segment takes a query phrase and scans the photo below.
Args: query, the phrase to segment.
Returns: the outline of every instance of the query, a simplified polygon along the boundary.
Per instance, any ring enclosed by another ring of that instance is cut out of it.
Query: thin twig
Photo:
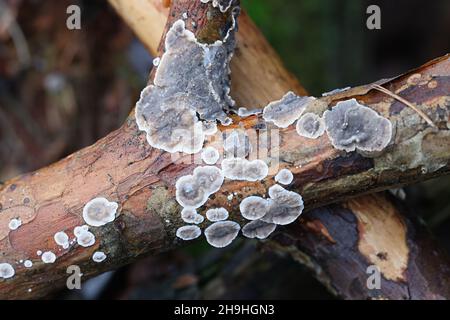
[[[373,84],[372,87],[377,90],[388,95],[397,100],[401,102],[412,109],[416,112],[431,126],[435,128],[437,128],[437,127],[433,122],[424,112],[419,109],[414,105],[405,99],[385,88],[377,84]]]

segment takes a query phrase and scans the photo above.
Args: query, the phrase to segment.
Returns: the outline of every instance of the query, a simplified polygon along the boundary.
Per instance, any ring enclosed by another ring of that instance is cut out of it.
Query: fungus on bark
[[[285,169],[280,170],[275,177],[275,181],[279,183],[284,185],[288,185],[292,183],[294,177],[293,176],[292,172],[288,169],[285,168]]]
[[[24,263],[23,263],[26,268],[31,268],[33,266],[33,262],[30,260],[25,260]]]
[[[289,191],[285,189],[279,185],[275,185],[270,187],[268,192],[270,197],[269,202],[269,208],[267,214],[261,218],[261,220],[268,223],[272,223],[280,225],[286,225],[291,223],[295,221],[301,214],[304,208],[303,200],[301,196],[295,192]]]
[[[61,231],[56,233],[55,232],[54,238],[55,242],[59,245],[63,247],[63,249],[67,249],[69,246],[69,238],[67,234],[65,232]]]
[[[85,222],[89,225],[97,227],[102,226],[110,222],[114,221],[118,205],[117,203],[108,201],[106,198],[101,197],[90,200],[84,207],[83,210],[83,218]]]
[[[56,260],[56,256],[53,252],[49,251],[45,251],[47,252],[43,252],[41,256],[42,261],[47,264],[54,263]]]
[[[203,149],[201,156],[202,159],[206,164],[211,165],[215,164],[219,159],[220,155],[217,149],[213,147],[210,146]]]
[[[198,238],[201,234],[201,230],[198,226],[192,225],[187,225],[181,227],[177,229],[176,234],[177,237],[181,239],[186,241],[191,240]]]
[[[366,152],[379,152],[385,149],[390,142],[392,137],[392,124],[388,119],[383,117],[373,110],[359,103],[354,98],[349,100],[339,102],[330,110],[325,111],[324,117],[327,133],[333,146],[337,149],[349,152],[356,150]]]
[[[263,110],[263,119],[269,122],[273,122],[276,126],[282,128],[286,128],[292,124],[301,116],[308,104],[315,100],[315,97],[301,96],[297,96],[293,92],[289,92],[283,96],[282,99],[269,103]]]
[[[221,170],[214,166],[206,166],[204,167],[198,167],[194,169],[193,174],[181,177],[176,181],[176,201],[182,206],[186,208],[191,208],[195,209],[203,205],[208,199],[210,195],[218,191],[223,183],[224,177]]]
[[[214,247],[218,248],[222,248],[228,246],[237,236],[240,230],[240,225],[233,221],[220,221],[214,223],[205,229],[205,236],[209,244]]]
[[[18,218],[13,218],[15,219],[11,219],[8,225],[9,229],[11,230],[15,230],[19,228],[22,224],[22,221]]]
[[[186,223],[191,224],[200,224],[204,221],[204,217],[202,215],[198,214],[196,210],[191,208],[183,208],[182,212],[181,213],[182,220]]]
[[[15,271],[11,264],[7,263],[0,263],[0,278],[7,279],[12,277],[15,275]]]
[[[242,158],[227,158],[222,161],[222,169],[223,173],[226,178],[234,180],[257,181],[264,179],[268,174],[269,170],[267,164],[263,161],[258,159],[250,161],[246,159]]]
[[[77,237],[77,242],[80,246],[84,247],[88,247],[93,245],[95,242],[95,237],[93,233],[84,228],[81,228],[77,230],[76,239]]]
[[[212,44],[203,44],[198,42],[194,34],[185,28],[184,20],[178,20],[172,26],[166,36],[165,46],[166,50],[161,59],[154,80],[154,84],[149,86],[142,91],[140,99],[136,105],[136,119],[139,129],[147,133],[147,140],[151,146],[170,152],[196,153],[200,151],[205,139],[205,133],[201,120],[208,121],[214,121],[218,120],[225,125],[230,124],[231,120],[226,113],[235,103],[229,95],[230,88],[229,81],[229,65],[234,47],[234,41],[217,41]]]
[[[230,158],[232,157],[241,158],[245,158],[252,150],[249,137],[243,130],[237,130],[235,129],[227,133],[224,142],[224,146],[225,156]]]
[[[250,238],[266,239],[276,228],[276,224],[270,223],[265,222],[261,220],[255,220],[248,223],[242,228],[242,232],[245,237]]]
[[[312,139],[316,139],[322,135],[325,131],[325,123],[323,119],[317,115],[313,113],[307,113],[302,115],[298,121],[297,120],[296,129],[297,133],[301,136]]]
[[[93,261],[99,263],[105,260],[107,256],[106,255],[104,252],[100,251],[97,251],[93,254],[92,259]]]
[[[267,200],[257,196],[249,196],[241,201],[239,208],[242,216],[246,219],[251,220],[256,220],[261,218],[266,215],[269,207],[269,204]]]
[[[228,219],[229,215],[228,211],[224,208],[223,207],[219,208],[216,208],[210,209],[206,212],[206,216],[209,221],[213,222],[222,221]]]

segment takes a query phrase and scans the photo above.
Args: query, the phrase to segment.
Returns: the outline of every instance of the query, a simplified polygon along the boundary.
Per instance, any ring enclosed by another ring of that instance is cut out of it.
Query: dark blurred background
[[[104,0],[0,0],[0,182],[22,173],[40,168],[92,143],[121,125],[145,85],[152,59],[130,30]],[[306,89],[314,95],[337,88],[367,83],[399,74],[449,52],[450,38],[450,0],[387,0],[383,1],[329,0],[243,0],[243,5],[281,56],[288,68],[299,78]],[[106,273],[85,283],[81,291],[62,291],[53,298],[76,299],[112,298],[119,299],[171,298],[198,299],[232,298],[275,299],[333,299],[307,270],[287,257],[277,256],[251,241],[236,241],[232,247],[221,250],[212,250],[201,240],[185,248],[155,257],[149,257],[113,272]],[[443,245],[450,251],[450,179],[445,177],[406,188],[406,201],[423,219]],[[82,9],[82,30],[71,31],[66,28],[66,7],[77,3]],[[381,7],[381,30],[367,30],[366,25],[366,7],[375,3]]]

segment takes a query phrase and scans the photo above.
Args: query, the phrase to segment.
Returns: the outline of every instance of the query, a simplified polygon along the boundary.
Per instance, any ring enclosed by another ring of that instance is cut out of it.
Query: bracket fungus
[[[106,255],[104,252],[100,251],[97,251],[93,254],[92,259],[93,261],[99,263],[105,260],[107,256]]]
[[[292,124],[301,116],[308,104],[315,100],[315,97],[301,96],[296,96],[293,92],[289,92],[283,96],[282,99],[270,103],[263,109],[263,119],[268,122],[272,122],[278,127],[282,128],[286,128]]]
[[[262,218],[266,214],[269,207],[269,204],[267,200],[257,196],[249,196],[241,201],[239,208],[242,216],[246,219],[251,220],[256,220]]]
[[[327,133],[333,146],[337,149],[349,152],[356,150],[366,152],[379,152],[385,149],[390,142],[392,137],[392,124],[388,119],[381,116],[373,110],[359,103],[354,98],[349,100],[339,102],[330,110],[325,111],[324,117]]]
[[[276,228],[276,224],[270,223],[265,222],[261,220],[255,220],[246,224],[242,229],[242,233],[245,237],[250,238],[266,239],[270,234],[274,232]]]
[[[108,200],[102,197],[101,197],[90,200],[84,207],[83,210],[83,218],[85,222],[89,225],[97,227],[102,226],[110,222],[114,221],[118,205],[117,203],[108,201]]]
[[[297,120],[296,129],[297,133],[301,136],[312,139],[316,139],[322,135],[325,131],[325,124],[324,119],[313,113],[307,113],[302,115],[298,121]]]
[[[250,161],[246,159],[242,158],[227,158],[222,161],[222,169],[223,173],[226,178],[234,180],[257,181],[264,179],[268,175],[269,169],[267,165],[264,161],[258,159]]]
[[[47,264],[52,263],[54,263],[56,260],[56,255],[54,253],[50,251],[45,251],[47,252],[43,252],[41,256],[42,261]]]
[[[205,138],[205,134],[201,120],[208,121],[219,121],[226,126],[232,122],[225,111],[230,109],[235,103],[229,95],[230,90],[229,65],[235,45],[234,41],[217,41],[212,44],[203,44],[198,42],[194,34],[185,28],[185,21],[177,20],[166,34],[165,47],[165,52],[161,58],[154,80],[154,84],[149,86],[142,91],[140,99],[136,105],[136,121],[140,130],[147,132],[147,141],[152,146],[172,153],[177,152],[183,152],[191,154],[199,152],[202,148]]]
[[[211,165],[215,164],[219,159],[220,157],[220,155],[217,149],[213,147],[210,146],[203,149],[201,156],[202,159],[206,164]]]
[[[233,221],[220,221],[214,223],[205,229],[205,236],[209,244],[214,247],[218,248],[222,248],[228,246],[237,236],[240,230],[240,225]]]
[[[15,275],[15,271],[11,264],[7,263],[0,263],[0,278],[7,279],[12,277]]]
[[[222,171],[214,166],[206,166],[204,167],[198,167],[194,169],[193,174],[181,177],[176,181],[176,200],[182,207],[196,209],[203,205],[208,199],[210,195],[218,191],[223,184],[224,178]]]
[[[301,214],[304,208],[303,200],[301,196],[295,192],[289,191],[285,189],[279,185],[274,185],[270,187],[268,192],[270,197],[269,201],[269,208],[267,214],[262,217],[261,220],[268,223],[273,223],[279,225],[286,225],[291,223],[295,221]]]
[[[292,183],[294,177],[292,173],[289,169],[281,169],[274,178],[276,182],[277,182],[284,185],[288,185]]]
[[[15,230],[19,228],[22,224],[22,221],[20,219],[16,218],[12,219],[11,219],[8,225],[9,229],[11,230]]]
[[[204,221],[204,217],[202,215],[198,214],[196,210],[191,208],[183,208],[182,212],[181,213],[182,220],[186,223],[193,224],[200,224]]]
[[[212,222],[222,221],[228,219],[229,215],[228,211],[224,208],[222,207],[220,208],[215,208],[207,210],[206,215],[207,219]]]
[[[252,150],[249,137],[243,130],[236,130],[236,129],[226,133],[226,137],[224,141],[224,151],[226,157],[245,158]]]
[[[201,234],[201,230],[198,226],[192,225],[187,225],[181,227],[177,229],[176,234],[177,237],[181,239],[186,241],[191,240],[198,238]]]

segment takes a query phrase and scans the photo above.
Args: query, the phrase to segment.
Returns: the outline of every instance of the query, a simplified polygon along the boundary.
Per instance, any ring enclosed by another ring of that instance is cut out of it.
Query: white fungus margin
[[[110,222],[114,221],[118,207],[118,203],[108,201],[107,199],[102,197],[97,198],[93,199],[86,204],[83,209],[83,218],[85,222],[89,225],[97,227],[102,226]]]
[[[54,253],[50,251],[45,251],[47,252],[43,252],[41,256],[42,261],[47,264],[52,263],[54,263],[56,260],[56,255]]]
[[[220,221],[214,223],[205,229],[205,236],[208,243],[212,246],[218,248],[222,248],[227,246],[232,243],[232,242],[237,236],[240,230],[240,225],[233,221]]]
[[[7,279],[12,277],[15,275],[15,271],[11,264],[7,263],[0,263],[0,278]]]
[[[181,239],[186,241],[191,240],[198,238],[201,234],[201,230],[198,226],[192,225],[187,225],[181,227],[177,229],[176,234],[177,237]]]
[[[279,183],[284,185],[288,185],[292,183],[294,177],[293,176],[292,172],[288,169],[285,168],[285,169],[280,170],[275,177],[275,181]]]

